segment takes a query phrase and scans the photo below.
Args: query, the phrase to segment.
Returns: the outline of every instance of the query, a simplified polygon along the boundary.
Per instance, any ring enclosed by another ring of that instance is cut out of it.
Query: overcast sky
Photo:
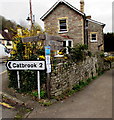
[[[84,0],[85,2],[85,11],[86,15],[91,15],[93,19],[103,23],[106,24],[104,31],[105,33],[108,32],[112,32],[112,4],[113,0]],[[6,18],[14,21],[18,23],[22,22],[22,21],[27,23],[26,18],[28,17],[29,11],[29,0],[0,0],[0,15],[4,16]],[[40,19],[40,18],[54,3],[58,0],[32,0],[32,4],[33,14],[34,14],[36,18],[35,21],[41,25],[43,28],[43,23]],[[80,9],[80,0],[65,0],[68,2],[78,9]]]

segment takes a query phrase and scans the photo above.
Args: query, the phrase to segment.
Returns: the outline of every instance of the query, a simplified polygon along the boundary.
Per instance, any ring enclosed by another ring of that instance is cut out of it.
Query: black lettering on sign
[[[39,63],[39,67],[42,68],[43,67],[43,63]]]

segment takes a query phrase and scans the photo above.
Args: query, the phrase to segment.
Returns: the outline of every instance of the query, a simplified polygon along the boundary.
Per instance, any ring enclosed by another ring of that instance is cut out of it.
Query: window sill
[[[90,40],[90,42],[95,43],[99,42],[96,40]]]
[[[61,31],[58,32],[59,34],[64,33],[68,33],[68,31],[63,31],[59,32]]]

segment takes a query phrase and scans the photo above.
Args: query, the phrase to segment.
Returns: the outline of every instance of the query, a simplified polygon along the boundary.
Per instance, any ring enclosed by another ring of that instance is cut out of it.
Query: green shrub
[[[75,94],[75,90],[71,89],[73,90],[67,90],[65,93],[66,96],[69,96],[73,94],[74,92]]]
[[[87,81],[89,83],[93,80],[90,78],[88,78]]]
[[[38,97],[38,91],[33,91],[32,94],[33,95],[31,96]]]
[[[41,98],[44,98],[42,99],[46,98],[46,92],[42,90],[40,93]]]
[[[40,92],[40,96],[42,99],[46,98],[46,92],[42,90]],[[38,91],[36,90],[32,92],[31,95],[35,97],[38,97]]]
[[[86,51],[84,51],[88,49],[87,45],[78,44],[73,48],[71,48],[70,53],[70,57],[72,61],[76,62],[77,61],[81,61],[85,59],[87,54],[86,55]]]
[[[104,58],[104,53],[101,53],[100,56],[102,58]]]
[[[79,91],[81,88],[82,87],[78,84],[76,84],[72,89],[76,91]]]
[[[88,51],[88,56],[91,57],[92,56],[92,52],[90,51]]]

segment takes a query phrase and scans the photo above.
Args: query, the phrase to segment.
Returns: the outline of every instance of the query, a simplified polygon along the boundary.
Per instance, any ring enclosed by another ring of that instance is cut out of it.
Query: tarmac
[[[28,117],[29,118],[112,118],[112,72],[114,77],[114,70],[111,70],[106,72],[101,76],[99,77],[91,83],[85,88],[79,92],[76,93],[70,97],[64,100],[50,106],[49,107],[37,106],[35,108]]]
[[[27,95],[17,93],[12,89],[8,88],[8,79],[7,72],[3,73],[2,76],[2,81],[3,79],[2,86],[2,90],[1,95],[5,95],[8,98],[20,105],[24,105],[33,109],[33,111],[28,113],[23,116],[23,118],[112,118],[112,79],[114,75],[114,70],[109,70],[92,82],[86,87],[82,90],[74,94],[68,98],[62,101],[60,101],[54,104],[49,106],[50,107],[41,106],[37,101],[33,101],[31,97]],[[11,110],[4,108],[2,110],[3,114],[2,115],[3,118],[14,118],[15,116],[18,112],[18,109],[17,111],[10,109]],[[10,113],[8,114],[6,116],[6,113]]]

